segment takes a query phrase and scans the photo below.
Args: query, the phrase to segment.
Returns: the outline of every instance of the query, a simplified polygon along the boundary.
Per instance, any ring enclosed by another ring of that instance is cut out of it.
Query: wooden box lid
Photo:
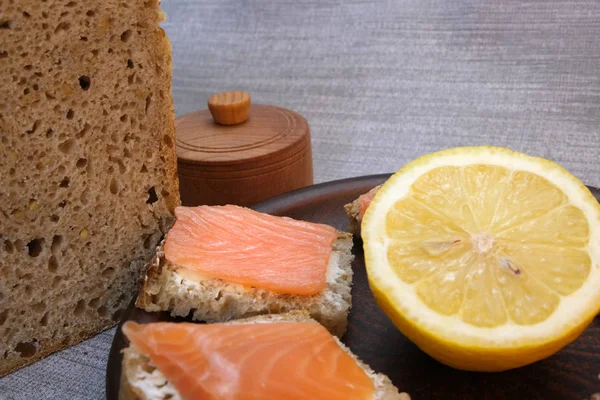
[[[182,204],[187,205],[212,204],[233,204],[248,205],[313,183],[312,158],[309,127],[305,119],[293,111],[275,106],[250,104],[250,95],[245,92],[226,92],[212,96],[208,103],[209,108],[182,116],[176,120],[178,166]]]

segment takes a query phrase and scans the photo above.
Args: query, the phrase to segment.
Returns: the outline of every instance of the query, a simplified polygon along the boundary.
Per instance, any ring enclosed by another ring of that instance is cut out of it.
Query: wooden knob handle
[[[250,106],[250,97],[249,93],[241,91],[230,91],[212,95],[208,101],[208,107],[215,122],[222,125],[235,125],[243,122],[247,119]]]

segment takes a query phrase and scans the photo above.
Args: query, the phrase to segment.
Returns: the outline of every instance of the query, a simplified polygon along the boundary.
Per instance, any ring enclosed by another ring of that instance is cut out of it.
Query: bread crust
[[[352,261],[354,257],[351,252],[352,244],[352,235],[346,232],[338,232],[338,237],[331,250],[339,253],[339,262],[342,272],[333,282],[329,282],[326,289],[314,296],[280,294],[257,288],[246,288],[242,285],[229,283],[219,279],[210,279],[199,283],[190,281],[178,275],[175,266],[170,264],[165,258],[162,248],[164,242],[157,248],[157,252],[147,267],[145,277],[141,279],[136,306],[150,312],[169,311],[173,316],[186,317],[190,315],[195,320],[211,322],[221,322],[263,314],[289,312],[295,310],[308,310],[312,318],[316,319],[335,335],[341,337],[345,332],[347,325],[347,317],[351,307]]]

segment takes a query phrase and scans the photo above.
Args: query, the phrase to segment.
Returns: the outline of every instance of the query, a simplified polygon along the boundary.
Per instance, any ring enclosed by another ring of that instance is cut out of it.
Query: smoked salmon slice
[[[165,258],[177,268],[183,268],[207,277],[221,279],[225,281],[269,290],[274,292],[291,294],[314,295],[326,288],[326,272],[333,244],[337,237],[337,231],[330,226],[263,214],[247,208],[229,205],[221,206],[176,207],[176,221],[166,238],[164,246]]]
[[[137,351],[148,356],[151,362],[175,387],[185,400],[244,400],[269,399],[304,400],[309,399],[332,400],[361,400],[372,399],[375,390],[373,382],[355,360],[342,349],[324,327],[315,322],[286,322],[239,324],[202,324],[161,322],[142,325],[129,321],[123,325],[123,331]]]

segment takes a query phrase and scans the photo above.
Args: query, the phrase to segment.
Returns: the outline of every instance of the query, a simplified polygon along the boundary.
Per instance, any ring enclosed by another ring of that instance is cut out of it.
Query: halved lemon
[[[498,371],[519,367],[550,356],[578,337],[600,309],[600,206],[588,189],[565,169],[550,161],[495,147],[468,147],[447,150],[421,157],[402,168],[383,185],[368,208],[361,225],[369,283],[378,303],[405,336],[438,361],[459,369],[485,371]]]

